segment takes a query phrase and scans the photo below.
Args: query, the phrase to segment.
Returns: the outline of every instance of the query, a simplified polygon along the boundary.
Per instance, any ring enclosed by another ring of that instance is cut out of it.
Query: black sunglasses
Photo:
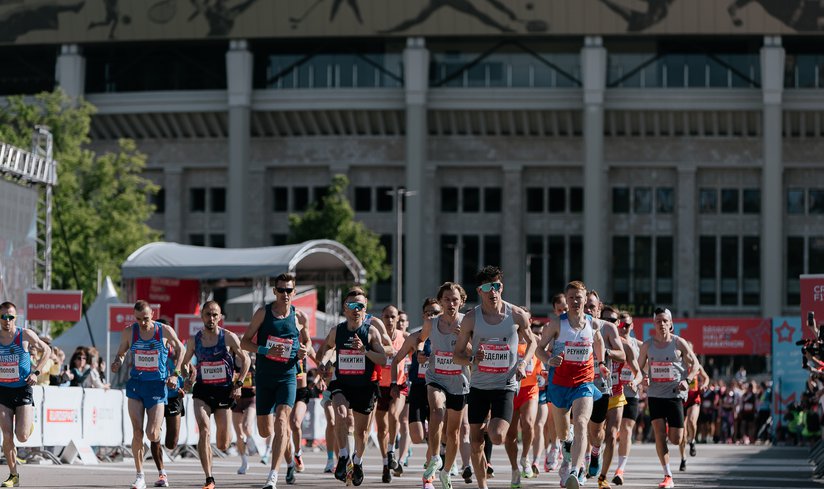
[[[15,315],[7,314],[3,314],[0,318],[1,319],[5,321],[10,321],[16,319],[16,317]]]
[[[296,289],[292,288],[280,287],[276,287],[275,290],[279,293],[286,294],[290,294]]]

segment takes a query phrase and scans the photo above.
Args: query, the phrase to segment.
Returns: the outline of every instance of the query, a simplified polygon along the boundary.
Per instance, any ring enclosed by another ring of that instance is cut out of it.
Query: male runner
[[[689,385],[698,374],[698,362],[686,341],[673,333],[672,315],[668,309],[656,308],[654,319],[655,327],[653,337],[644,342],[640,349],[639,364],[648,388],[648,403],[652,425],[654,430],[658,457],[664,471],[664,478],[658,488],[670,488],[674,487],[669,461],[668,439],[674,445],[679,445],[683,436],[684,414],[681,393],[687,391]]]
[[[542,391],[543,401],[547,408],[547,419],[544,426],[544,437],[545,439],[543,447],[545,452],[544,471],[549,472],[555,470],[561,457],[559,438],[556,433],[555,423],[551,411],[551,405],[548,394],[548,373],[547,366],[545,365],[544,376],[543,374],[545,384]],[[565,293],[561,292],[554,295],[552,299],[553,313],[557,319],[568,310]],[[540,341],[543,337],[543,331],[546,327],[541,327],[541,336],[538,337],[540,347]],[[539,394],[539,405],[541,401],[541,397]],[[546,345],[543,346],[545,352]]]
[[[382,482],[387,483],[391,482],[392,476],[390,469],[397,472],[398,466],[398,459],[395,455],[395,443],[399,428],[399,418],[409,391],[407,384],[405,367],[407,356],[402,357],[398,363],[394,364],[395,353],[401,348],[406,338],[404,332],[400,329],[399,312],[395,306],[389,305],[383,309],[381,318],[386,328],[391,341],[391,349],[386,348],[387,356],[387,361],[380,371],[379,394],[375,416],[379,446],[383,462]],[[392,395],[393,386],[399,386],[398,390]]]
[[[679,467],[679,471],[686,471],[686,446],[689,442],[690,450],[689,448],[690,456],[695,457],[697,453],[695,442],[698,418],[701,405],[701,393],[709,384],[709,377],[699,362],[698,369],[698,374],[690,384],[684,404],[686,432],[679,445],[679,450],[681,457],[681,462]],[[692,344],[688,342],[688,343],[692,350]]]
[[[307,317],[292,305],[296,287],[295,274],[285,273],[275,278],[275,301],[256,311],[241,340],[241,345],[244,350],[256,353],[255,377],[256,391],[255,400],[259,435],[267,439],[274,432],[270,471],[263,489],[274,489],[277,483],[278,471],[289,436],[289,418],[296,399],[296,385],[297,363],[308,355],[307,337]]]
[[[514,395],[518,389],[518,382],[526,376],[526,364],[531,362],[536,346],[536,342],[529,328],[529,316],[524,310],[503,300],[503,271],[498,267],[486,266],[476,274],[477,290],[481,304],[464,316],[453,354],[453,363],[471,366],[470,390],[468,396],[468,419],[470,426],[471,457],[479,489],[487,489],[487,461],[484,452],[484,430],[493,444],[502,444],[512,416]],[[522,360],[518,359],[517,352],[519,340],[526,342],[526,349]],[[466,354],[471,339],[472,345],[472,355]]]
[[[34,409],[32,386],[36,385],[38,377],[51,357],[51,348],[36,335],[31,329],[17,328],[16,323],[17,314],[16,307],[13,303],[7,301],[0,304],[0,358],[3,368],[0,368],[0,428],[2,432],[3,452],[10,470],[10,474],[0,487],[19,487],[20,478],[17,468],[17,451],[14,440],[15,435],[20,442],[27,441],[33,429]],[[43,352],[38,363],[32,371],[30,349],[37,349]]]
[[[111,366],[112,373],[117,373],[122,365],[125,353],[131,350],[133,362],[126,388],[129,414],[133,430],[132,451],[137,474],[131,489],[146,489],[145,478],[143,473],[144,447],[143,443],[144,427],[144,412],[146,417],[145,436],[152,442],[159,442],[161,425],[167,398],[167,387],[177,389],[183,355],[178,355],[174,365],[174,370],[169,372],[167,363],[170,347],[176,351],[182,351],[183,346],[172,327],[152,320],[153,312],[149,303],[139,299],[134,306],[134,314],[136,321],[131,328],[122,331],[120,345]]]
[[[639,415],[639,399],[638,390],[643,385],[638,377],[634,376],[629,365],[625,364],[620,372],[620,379],[627,382],[622,385],[627,404],[623,407],[622,412],[618,449],[618,462],[612,482],[617,485],[622,485],[624,481],[624,470],[635,434],[635,425]],[[638,358],[641,344],[634,336],[630,335],[632,328],[632,316],[626,311],[620,311],[619,316],[619,332],[622,341],[626,343],[633,352],[633,357]]]
[[[177,386],[167,388],[167,402],[164,408],[164,419],[166,427],[165,445],[167,449],[174,450],[177,446],[179,439],[181,418],[185,415],[185,397],[184,384],[186,372],[178,378]],[[158,441],[150,443],[150,450],[159,474],[158,479],[154,484],[155,487],[169,487],[168,476],[164,467],[162,444]],[[167,367],[169,371],[174,370],[174,365],[178,357],[184,353],[170,349],[167,359]],[[160,318],[158,322],[169,325],[166,319]]]

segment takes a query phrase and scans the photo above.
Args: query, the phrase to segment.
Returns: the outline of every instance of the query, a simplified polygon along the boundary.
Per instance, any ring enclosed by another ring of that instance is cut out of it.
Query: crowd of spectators
[[[78,346],[67,361],[66,354],[62,349],[50,344],[52,350],[50,359],[46,362],[46,366],[38,377],[38,385],[65,386],[78,386],[88,388],[109,388],[109,384],[106,379],[106,363],[95,347]],[[31,351],[33,364],[39,361],[44,352],[32,346]],[[51,344],[48,338],[43,338],[44,342]]]

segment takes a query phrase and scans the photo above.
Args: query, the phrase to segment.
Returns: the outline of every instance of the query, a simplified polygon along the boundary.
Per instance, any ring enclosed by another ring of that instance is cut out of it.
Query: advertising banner
[[[824,274],[816,275],[800,275],[801,314],[802,324],[806,326],[808,313],[812,311],[814,314],[816,323],[820,325],[824,324]],[[805,327],[803,333],[805,338],[812,338],[813,334],[809,328]]]
[[[773,379],[773,412],[775,427],[783,424],[783,415],[791,403],[798,404],[805,389],[806,382],[809,377],[809,371],[802,368],[802,356],[801,347],[795,343],[802,339],[803,331],[809,328],[803,327],[799,317],[778,317],[773,319],[772,371]]]
[[[124,391],[120,390],[84,389],[83,429],[85,441],[91,446],[117,446],[124,443],[122,426],[123,420]]]
[[[691,318],[687,319],[673,319],[675,333],[692,343],[696,354],[709,355],[769,355],[771,350],[771,332],[772,324],[770,319],[760,318]],[[651,337],[654,331],[654,323],[651,319],[635,319],[635,334],[642,333],[639,339],[645,340]]]
[[[165,318],[171,323],[176,314],[192,314],[198,312],[200,293],[200,280],[189,280],[170,278],[162,278],[152,277],[135,279],[135,296],[157,305],[162,309],[164,315],[157,315],[156,319]]]
[[[174,322],[175,330],[180,340],[184,343],[204,327],[202,319],[199,315],[187,314],[176,314]],[[241,338],[248,325],[247,323],[239,322],[224,322],[222,319],[219,326],[235,333]]]
[[[72,291],[54,290],[50,291],[34,290],[26,290],[26,321],[62,321],[79,322],[82,316],[82,291]]]
[[[81,440],[83,436],[82,419],[83,390],[79,389],[44,386],[43,413],[43,446],[64,446],[73,439]]]

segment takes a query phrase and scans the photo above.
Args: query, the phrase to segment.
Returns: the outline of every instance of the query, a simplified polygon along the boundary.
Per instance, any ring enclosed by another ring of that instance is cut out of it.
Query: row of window
[[[672,214],[674,210],[674,191],[672,187],[658,187],[654,189],[654,193],[652,187],[636,187],[631,189],[626,187],[613,187],[612,192],[612,210],[614,214],[626,214],[632,212],[636,214],[652,214],[654,209],[655,214]]]
[[[797,215],[810,214],[824,214],[824,189],[816,188],[811,188],[807,189],[801,188],[791,188],[787,190],[787,214]]]
[[[501,187],[486,187],[482,188],[478,187],[441,187],[441,211],[447,213],[463,212],[466,213],[476,213],[480,212],[489,213],[500,213],[502,209],[502,191]]]
[[[760,304],[761,274],[760,236],[699,236],[699,304],[729,306],[750,305],[754,306]]]
[[[272,188],[273,212],[305,212],[313,202],[321,203],[328,190],[326,186],[311,187],[305,186],[286,187],[284,186],[277,186]]]
[[[526,211],[529,213],[542,213],[546,212],[553,213],[579,213],[583,212],[583,187],[550,187],[546,189],[542,187],[526,187]]]
[[[702,214],[717,214],[719,211],[723,214],[737,214],[743,212],[745,214],[759,214],[761,211],[761,193],[760,189],[747,188],[743,189],[731,188],[699,188],[699,212]]]
[[[800,285],[799,276],[803,274],[817,274],[824,273],[824,236],[788,236],[786,243],[786,254],[787,258],[786,269],[786,302],[788,306],[800,305]]]

